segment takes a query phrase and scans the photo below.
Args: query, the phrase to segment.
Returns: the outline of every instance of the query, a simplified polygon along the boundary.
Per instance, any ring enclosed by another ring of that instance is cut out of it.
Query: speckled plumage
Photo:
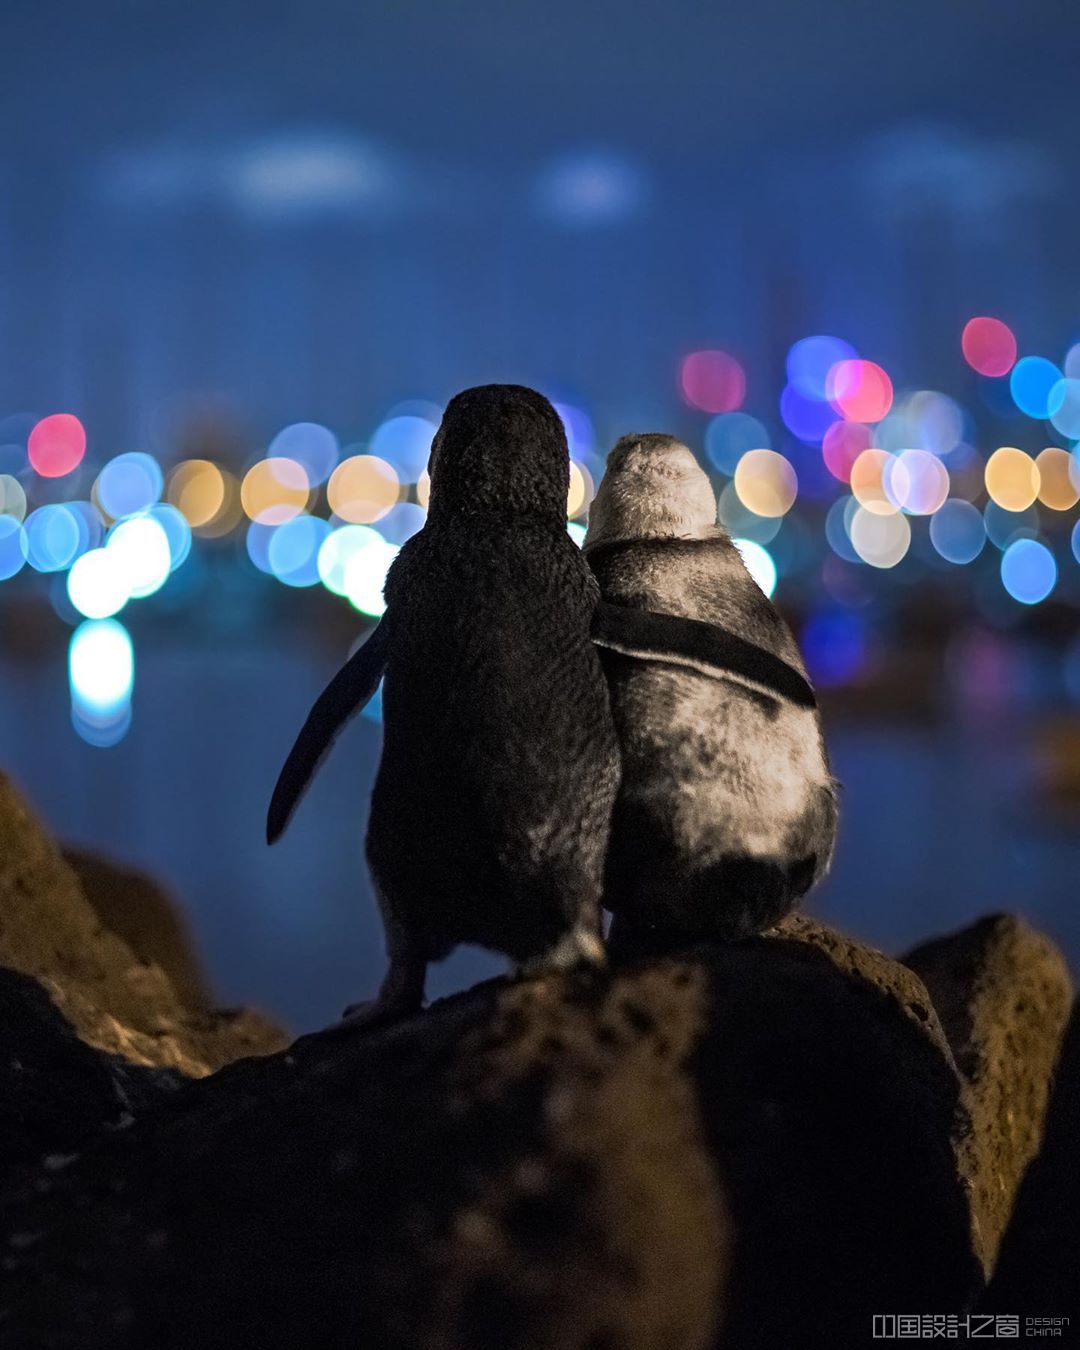
[[[620,937],[666,942],[747,936],[779,921],[829,866],[837,827],[836,797],[816,708],[796,704],[749,680],[719,671],[708,672],[606,650],[604,660],[623,757],[623,779],[615,811],[606,875],[606,904],[615,913]],[[712,487],[687,448],[668,436],[623,437],[609,458],[606,474],[592,507],[585,548],[607,602],[717,623],[805,672],[796,642],[777,610],[752,580],[732,542],[717,525]]]
[[[514,385],[467,390],[451,401],[433,446],[431,497],[427,523],[400,551],[386,582],[387,663],[383,696],[384,748],[371,804],[366,850],[387,929],[391,971],[380,1000],[402,1006],[418,1003],[425,964],[464,942],[480,944],[523,962],[597,953],[603,864],[620,767],[604,672],[588,631],[599,590],[586,562],[566,532],[567,444],[557,413],[540,394]]]

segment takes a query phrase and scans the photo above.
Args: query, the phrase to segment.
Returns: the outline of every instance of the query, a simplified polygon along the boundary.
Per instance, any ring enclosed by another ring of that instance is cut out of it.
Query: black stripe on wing
[[[738,675],[800,706],[814,708],[818,704],[813,688],[801,673],[776,655],[721,626],[695,619],[631,608],[600,601],[593,617],[592,638],[595,643],[633,657],[673,662],[708,672]]]

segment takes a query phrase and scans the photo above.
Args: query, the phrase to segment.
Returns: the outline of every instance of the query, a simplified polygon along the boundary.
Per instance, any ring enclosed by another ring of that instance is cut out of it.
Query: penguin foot
[[[426,962],[409,958],[392,959],[376,999],[348,1005],[343,1014],[343,1023],[351,1027],[371,1027],[389,1024],[419,1011],[423,1005]]]

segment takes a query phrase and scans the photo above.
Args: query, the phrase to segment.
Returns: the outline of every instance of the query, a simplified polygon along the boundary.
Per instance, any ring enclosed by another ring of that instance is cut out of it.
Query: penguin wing
[[[316,700],[289,754],[278,778],[268,812],[266,833],[268,844],[273,844],[280,837],[319,766],[345,724],[370,701],[376,692],[387,662],[387,623],[384,617],[367,640],[350,658]]]
[[[771,652],[718,625],[691,618],[635,609],[601,600],[594,612],[592,638],[595,644],[638,659],[660,661],[686,666],[715,677],[736,674],[802,707],[816,708],[817,702],[812,686],[798,670]]]

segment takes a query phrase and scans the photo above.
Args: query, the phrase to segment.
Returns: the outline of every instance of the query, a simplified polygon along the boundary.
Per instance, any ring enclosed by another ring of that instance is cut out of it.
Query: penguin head
[[[517,385],[490,385],[467,389],[450,400],[432,444],[429,462],[431,481],[428,519],[443,520],[482,513],[504,518],[515,516],[541,517],[565,529],[569,475],[569,452],[563,424],[551,403],[536,391]]]
[[[605,473],[591,506],[585,547],[611,541],[638,538],[672,538],[699,539],[716,538],[721,532],[717,524],[717,503],[711,484],[689,448],[669,435],[653,433],[623,436],[608,456]]]

